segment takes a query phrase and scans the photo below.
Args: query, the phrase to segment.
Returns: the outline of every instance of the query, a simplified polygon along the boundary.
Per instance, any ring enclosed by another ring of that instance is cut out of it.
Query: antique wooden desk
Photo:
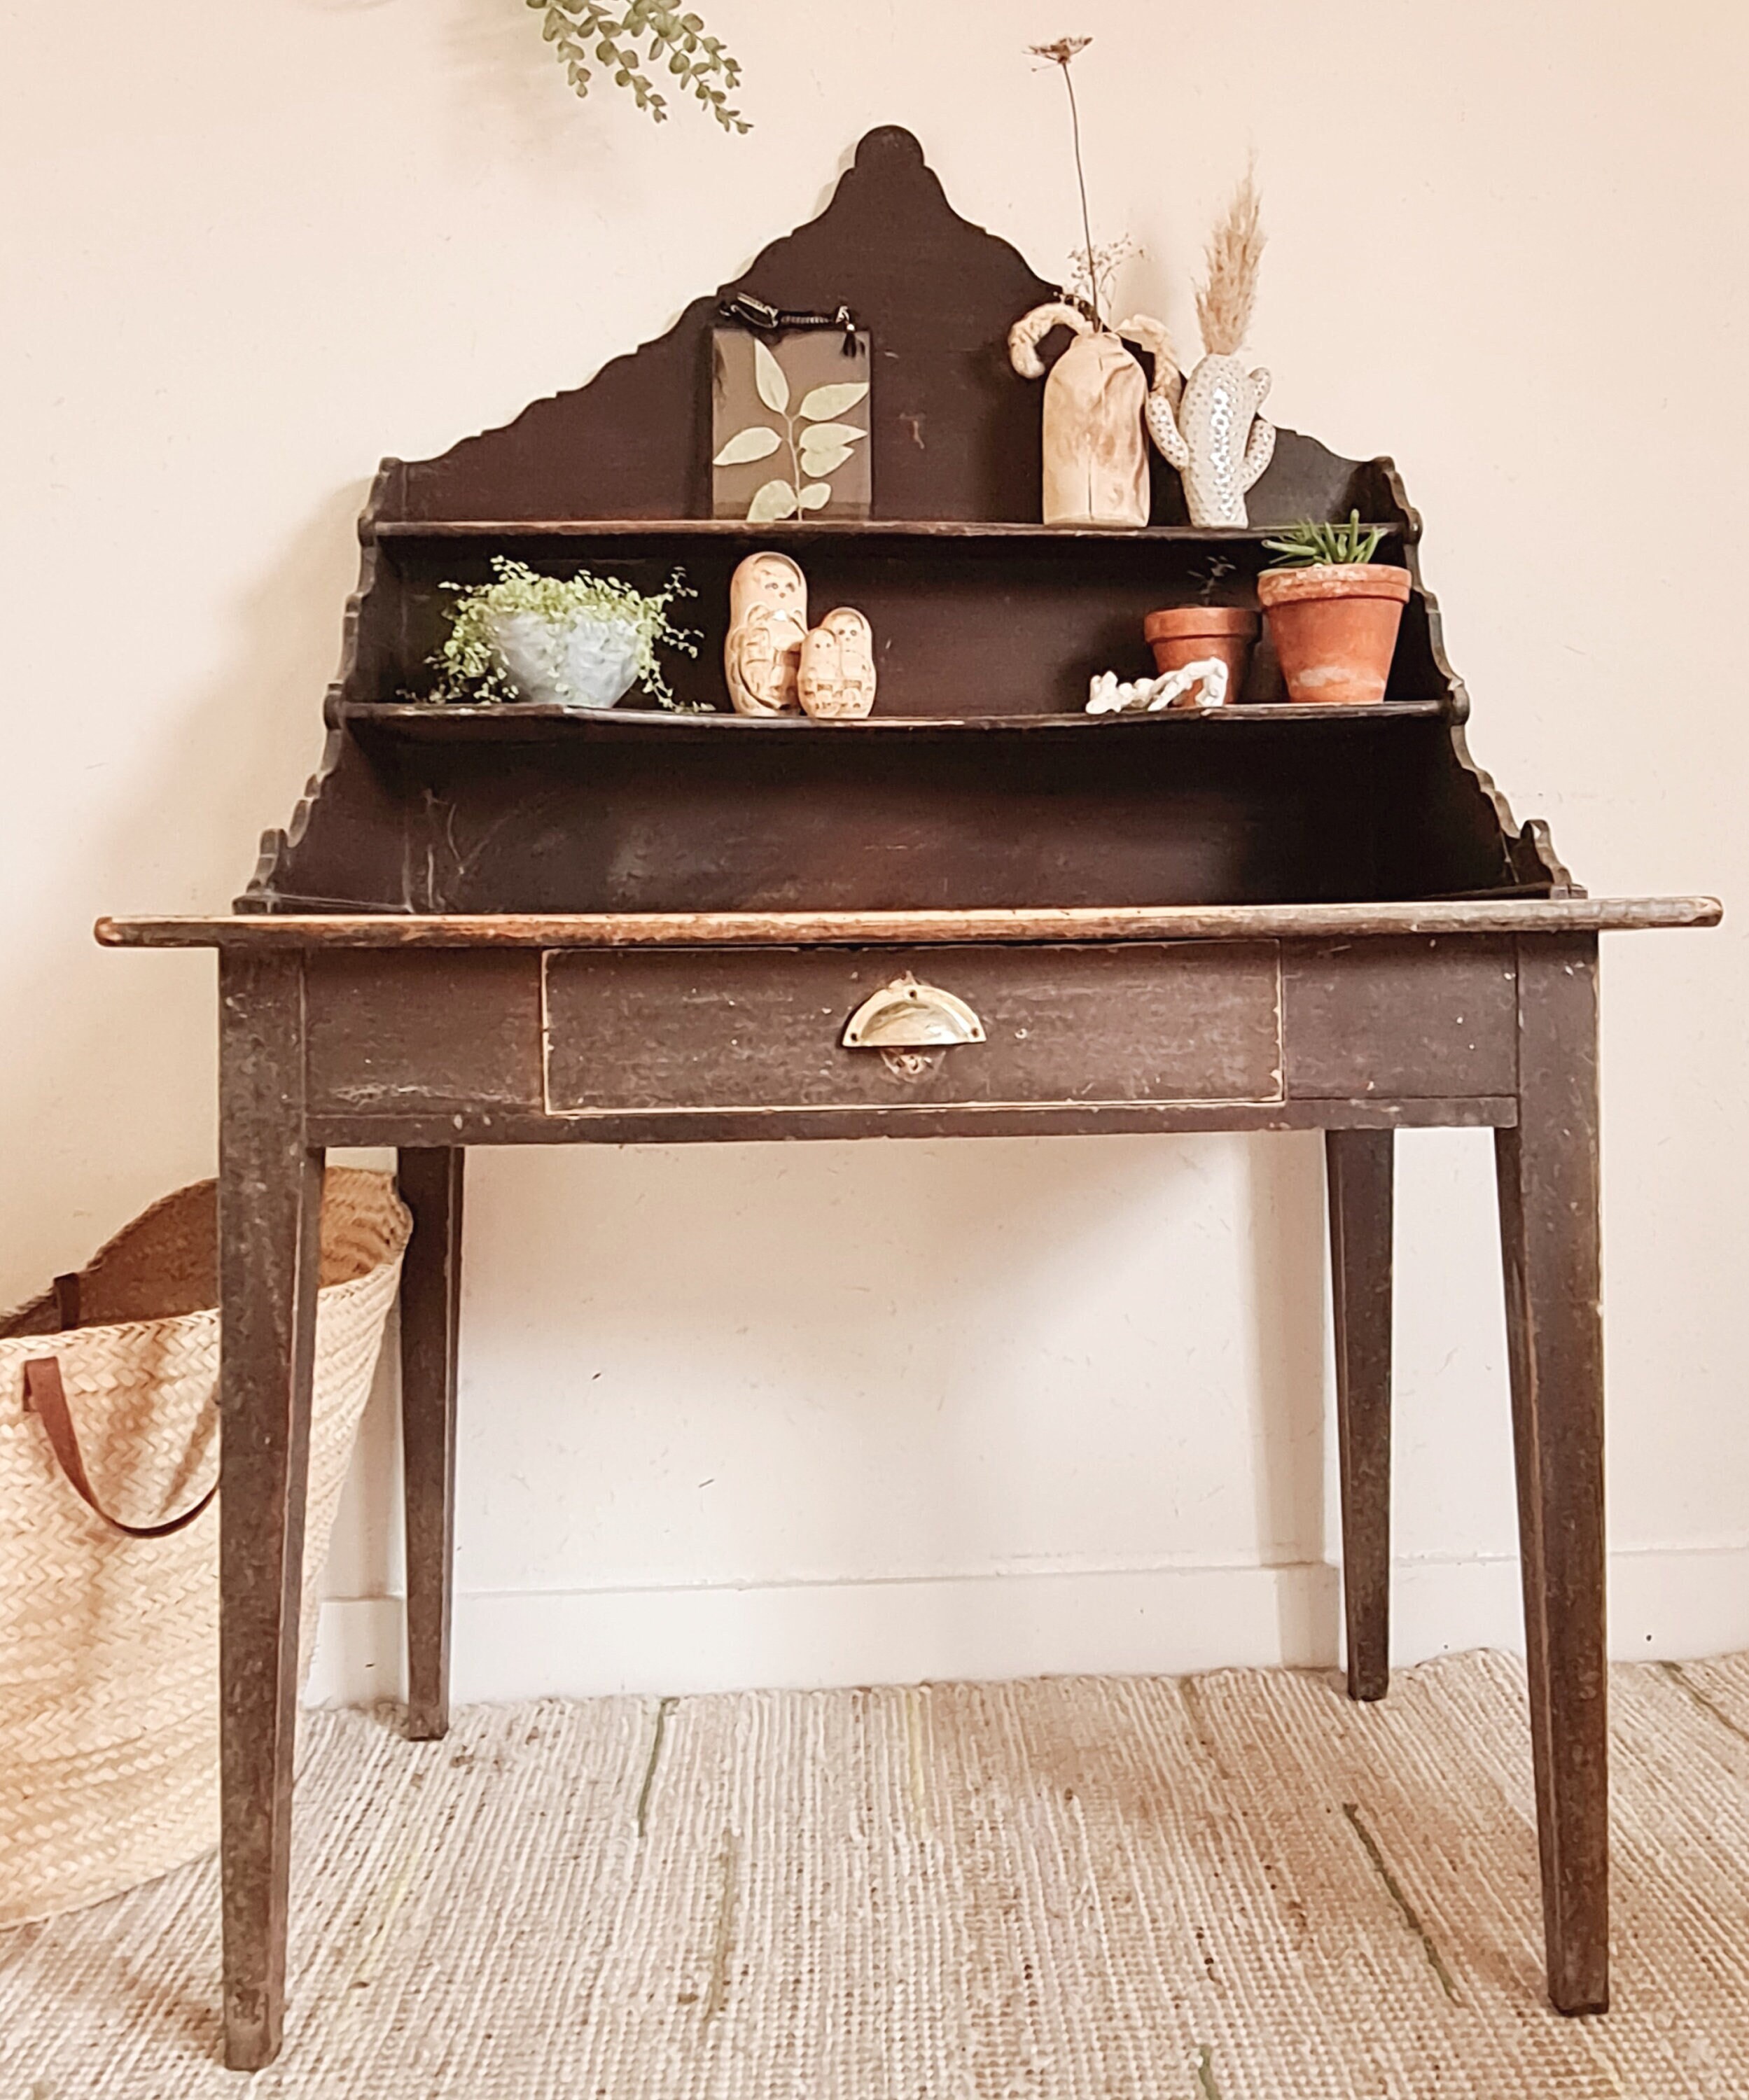
[[[1597,935],[1605,929],[1711,924],[1710,900],[1592,902],[1570,881],[1539,824],[1519,828],[1466,753],[1466,696],[1446,664],[1416,559],[1419,525],[1388,462],[1350,463],[1287,431],[1252,503],[1263,525],[1361,509],[1417,576],[1385,704],[1349,710],[1285,706],[1265,651],[1243,704],[1211,716],[1090,719],[1078,712],[1092,671],[1140,671],[1142,614],[1207,587],[1249,598],[1261,534],[1192,532],[1163,469],[1146,532],[1067,534],[1037,527],[1039,402],[1002,357],[1009,323],[1051,291],[1009,247],[955,217],[907,133],[871,134],[822,217],[768,249],[735,287],[792,307],[850,303],[875,337],[875,523],[758,529],[709,522],[704,353],[714,298],[592,382],[431,462],[386,464],[360,530],[365,553],[320,774],[230,916],[102,923],[111,944],[214,946],[220,964],[223,1848],[227,2060],[240,2068],[270,2061],[281,2039],[298,1616],[320,1161],[329,1145],[395,1145],[415,1225],[402,1296],[410,1735],[440,1736],[446,1718],[462,1160],[470,1145],[1319,1128],[1327,1133],[1349,1691],[1374,1699],[1386,1689],[1393,1132],[1433,1124],[1492,1130],[1499,1179],[1549,1993],[1566,2012],[1607,2004],[1607,1815],[1597,1097]],[[651,579],[685,562],[705,642],[681,689],[716,702],[728,571],[759,544],[794,551],[817,595],[868,611],[881,647],[879,710],[863,725],[428,706],[413,699],[441,628],[439,584],[479,579],[492,552]],[[983,1039],[903,1055],[845,1045],[846,1021],[906,973],[974,1010]]]

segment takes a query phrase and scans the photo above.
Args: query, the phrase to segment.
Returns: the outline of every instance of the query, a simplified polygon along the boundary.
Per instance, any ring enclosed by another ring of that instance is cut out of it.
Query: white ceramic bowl
[[[524,700],[556,705],[611,708],[629,690],[637,675],[640,638],[631,621],[585,616],[562,624],[532,612],[500,615],[491,621],[492,642],[503,670]]]

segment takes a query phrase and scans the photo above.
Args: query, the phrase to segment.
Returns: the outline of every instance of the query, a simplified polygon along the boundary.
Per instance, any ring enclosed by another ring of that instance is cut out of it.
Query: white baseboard
[[[477,1594],[457,1599],[453,1692],[458,1705],[549,1695],[656,1694],[1076,1673],[1181,1673],[1226,1665],[1335,1665],[1341,1651],[1339,1571],[1322,1563],[1277,1567],[1191,1567],[759,1586]],[[1619,1658],[1676,1658],[1749,1647],[1749,1547],[1625,1551],[1610,1561],[1611,1650]],[[1496,1558],[1399,1563],[1393,1580],[1393,1659],[1403,1664],[1451,1650],[1522,1646],[1517,1563]],[[326,1602],[307,1696],[311,1704],[363,1704],[403,1694],[401,1604],[379,1597]]]

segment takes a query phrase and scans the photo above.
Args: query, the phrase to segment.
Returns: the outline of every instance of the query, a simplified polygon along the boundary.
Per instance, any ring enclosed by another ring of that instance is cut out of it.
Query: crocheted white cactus
[[[1240,353],[1253,310],[1263,241],[1255,183],[1247,175],[1208,247],[1206,280],[1198,290],[1197,307],[1206,355],[1186,380],[1164,326],[1142,315],[1120,324],[1119,333],[1142,343],[1155,357],[1155,380],[1144,411],[1149,432],[1162,455],[1181,475],[1190,522],[1198,526],[1244,527],[1248,522],[1245,497],[1273,457],[1276,430],[1259,412],[1271,382],[1266,368],[1248,369]]]
[[[1190,523],[1201,527],[1244,527],[1248,522],[1245,498],[1274,456],[1275,428],[1258,413],[1271,382],[1265,368],[1248,369],[1239,355],[1212,352],[1204,357],[1187,379],[1166,362],[1146,332],[1158,325],[1137,316],[1121,324],[1120,332],[1155,351],[1155,378],[1144,410],[1148,430],[1164,457],[1181,473]]]

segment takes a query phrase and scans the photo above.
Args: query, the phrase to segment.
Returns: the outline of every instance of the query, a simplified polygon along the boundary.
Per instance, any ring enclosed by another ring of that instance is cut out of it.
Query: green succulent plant
[[[637,682],[662,707],[682,712],[702,711],[701,704],[678,701],[669,686],[655,655],[659,645],[696,656],[700,635],[673,624],[668,610],[676,598],[696,595],[678,568],[664,589],[648,594],[618,579],[581,570],[568,578],[545,575],[505,556],[492,557],[494,580],[487,585],[441,585],[457,599],[450,633],[431,661],[441,675],[429,699],[440,704],[485,704],[514,701],[519,695],[503,669],[492,638],[492,621],[506,615],[530,614],[562,626],[585,618],[624,622],[636,630],[638,643]]]
[[[1277,536],[1266,539],[1263,545],[1279,558],[1271,567],[1288,567],[1321,565],[1347,566],[1371,562],[1385,535],[1385,527],[1362,525],[1356,509],[1345,522],[1301,521]]]
[[[543,37],[551,44],[576,95],[584,97],[598,67],[656,121],[665,121],[669,105],[645,68],[665,68],[674,92],[694,95],[725,130],[745,133],[751,126],[727,100],[740,78],[740,65],[717,38],[709,35],[700,16],[648,0],[525,0],[543,16]]]

